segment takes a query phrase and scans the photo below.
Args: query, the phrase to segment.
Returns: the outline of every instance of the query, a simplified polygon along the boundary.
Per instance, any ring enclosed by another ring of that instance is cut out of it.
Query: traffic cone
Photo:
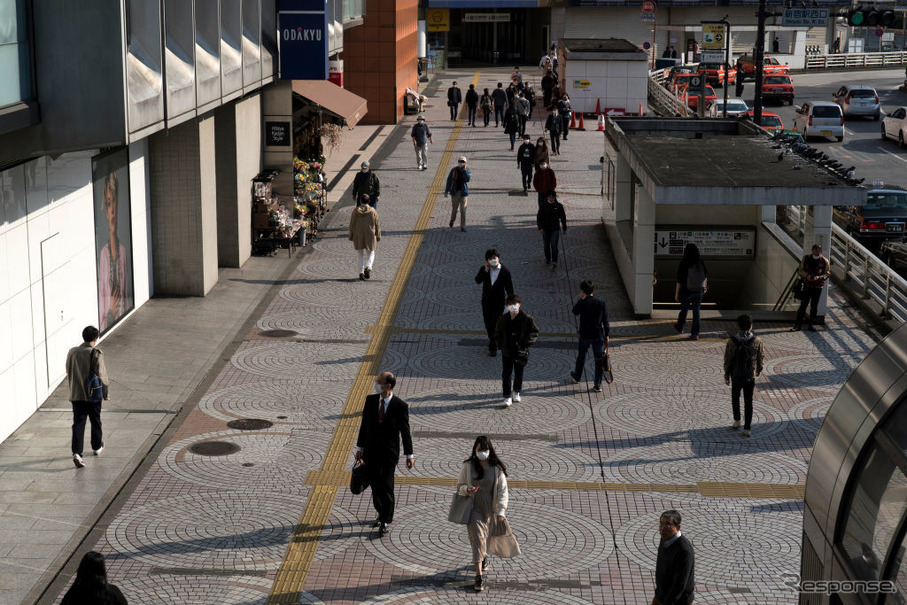
[[[576,128],[576,121],[575,112],[571,112],[571,118],[569,126],[570,131],[571,130],[575,130]]]
[[[597,131],[604,131],[605,129],[605,118],[603,114],[599,114],[598,119],[598,124]]]
[[[601,99],[597,98],[595,113],[596,115],[601,114],[600,100]]]
[[[579,118],[579,124],[576,130],[585,131],[584,118],[584,114],[580,111]]]

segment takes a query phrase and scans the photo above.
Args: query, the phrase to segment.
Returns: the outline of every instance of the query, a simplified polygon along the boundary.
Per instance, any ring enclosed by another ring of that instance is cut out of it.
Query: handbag
[[[357,495],[361,494],[370,484],[367,474],[367,468],[365,462],[361,460],[354,464],[351,474],[350,485],[350,490],[352,494]]]
[[[528,348],[522,348],[517,350],[513,358],[514,363],[519,366],[523,367],[527,365],[529,357],[529,352]]]
[[[613,383],[614,378],[613,369],[610,360],[609,350],[607,347],[603,352],[603,356],[597,360],[602,370],[603,380],[608,384]]]
[[[466,525],[468,523],[473,504],[472,498],[468,496],[463,496],[458,493],[454,493],[452,498],[448,516],[448,520],[453,523]]]
[[[804,296],[805,284],[803,279],[799,278],[792,288],[792,294],[795,300],[803,301]]]
[[[503,521],[495,521],[492,528],[491,535],[494,537],[499,537],[512,536],[512,531],[508,521],[506,517],[504,517]]]

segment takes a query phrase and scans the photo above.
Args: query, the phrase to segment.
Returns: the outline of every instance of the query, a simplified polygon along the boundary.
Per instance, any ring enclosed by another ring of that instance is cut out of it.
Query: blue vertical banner
[[[278,13],[280,80],[326,80],[328,76],[328,41],[327,0],[280,0]]]

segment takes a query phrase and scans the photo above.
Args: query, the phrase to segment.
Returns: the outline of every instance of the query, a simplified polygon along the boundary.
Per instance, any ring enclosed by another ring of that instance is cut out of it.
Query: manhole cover
[[[298,335],[297,332],[291,330],[279,329],[271,329],[269,330],[264,330],[259,332],[259,336],[274,338],[284,338]]]
[[[227,427],[238,430],[260,430],[269,428],[273,426],[273,423],[269,421],[261,419],[237,419],[227,423]]]
[[[240,450],[239,446],[231,442],[215,441],[206,441],[192,445],[188,450],[194,454],[206,456],[221,456],[233,454]]]

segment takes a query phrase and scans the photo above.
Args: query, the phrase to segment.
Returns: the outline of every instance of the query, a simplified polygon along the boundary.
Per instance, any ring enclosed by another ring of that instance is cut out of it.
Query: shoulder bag
[[[448,515],[448,520],[453,523],[466,525],[469,521],[470,515],[473,505],[472,497],[467,496],[463,496],[455,491],[452,498]]]
[[[85,387],[89,402],[96,404],[102,403],[103,399],[103,384],[99,375],[98,360],[100,354],[98,350],[93,348],[90,354],[89,372],[86,378]]]
[[[614,378],[613,369],[610,360],[609,347],[606,346],[603,351],[603,356],[597,360],[601,367],[603,374],[603,380],[608,384],[613,383]]]

